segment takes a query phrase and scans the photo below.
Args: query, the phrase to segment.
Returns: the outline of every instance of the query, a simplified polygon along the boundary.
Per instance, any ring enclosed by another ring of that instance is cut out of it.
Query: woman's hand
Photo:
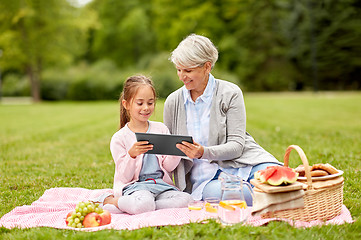
[[[182,151],[184,153],[190,158],[196,158],[198,159],[202,157],[204,152],[204,147],[201,145],[195,142],[193,144],[185,141],[183,141],[182,144],[177,144],[176,147]]]
[[[130,149],[128,152],[128,153],[132,158],[136,158],[139,155],[147,152],[148,151],[153,149],[153,145],[151,143],[150,145],[148,141],[141,141],[134,143],[134,144]]]

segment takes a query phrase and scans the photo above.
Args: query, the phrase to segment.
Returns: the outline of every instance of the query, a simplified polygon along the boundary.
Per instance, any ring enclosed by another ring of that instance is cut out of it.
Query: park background
[[[159,97],[152,120],[162,121],[164,97],[183,84],[177,79],[176,70],[169,60],[170,53],[184,37],[191,33],[203,34],[213,40],[220,53],[219,59],[212,73],[219,78],[234,82],[243,89],[247,111],[247,129],[263,147],[281,161],[288,145],[296,144],[302,147],[311,163],[330,163],[345,172],[344,203],[355,220],[354,224],[332,225],[304,229],[293,227],[283,222],[272,222],[265,227],[235,226],[225,228],[215,222],[204,224],[195,223],[179,226],[152,227],[131,231],[119,231],[111,230],[89,233],[49,228],[13,229],[0,228],[0,239],[117,239],[121,238],[148,239],[361,239],[361,152],[360,148],[361,130],[360,120],[361,106],[360,78],[361,52],[361,2],[354,0],[221,0],[198,1],[194,0],[173,1],[167,0],[94,0],[82,6],[77,1],[53,0],[0,0],[0,71],[1,75],[0,132],[0,217],[19,206],[29,205],[41,197],[46,189],[62,187],[95,189],[112,188],[114,165],[109,149],[110,138],[119,126],[119,104],[117,100],[125,79],[130,75],[141,73],[151,76],[156,85]],[[291,168],[299,165],[301,160],[293,153],[290,160]]]
[[[264,0],[260,1],[242,0],[184,0],[180,1],[166,0],[93,0],[84,5],[75,0],[2,0],[0,4],[0,46],[1,96],[32,96],[33,101],[48,100],[86,100],[117,99],[123,83],[127,76],[137,73],[143,73],[153,78],[159,95],[162,99],[181,85],[174,68],[168,59],[171,52],[181,40],[191,33],[195,33],[207,36],[212,40],[219,50],[219,59],[213,72],[216,77],[235,82],[245,91],[311,91],[334,90],[361,90],[361,0]]]

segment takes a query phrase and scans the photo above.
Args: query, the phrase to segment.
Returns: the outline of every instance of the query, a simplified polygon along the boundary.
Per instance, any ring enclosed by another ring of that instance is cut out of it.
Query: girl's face
[[[142,124],[146,123],[152,114],[154,110],[155,106],[155,96],[151,87],[146,85],[140,87],[134,97],[129,102],[125,100],[124,99],[122,103],[124,107],[128,110],[130,117],[130,121],[134,123],[135,124]]]
[[[207,85],[210,71],[211,71],[211,64],[210,62],[206,62],[202,67],[189,68],[181,66],[176,66],[177,72],[179,78],[184,84],[187,90],[203,93]]]

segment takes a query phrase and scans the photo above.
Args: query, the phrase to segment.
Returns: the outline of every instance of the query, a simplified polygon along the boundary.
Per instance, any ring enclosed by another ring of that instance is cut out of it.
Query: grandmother
[[[191,34],[182,41],[172,53],[170,59],[176,68],[179,79],[183,82],[184,86],[170,94],[165,101],[164,110],[164,122],[172,134],[193,136],[194,143],[183,142],[176,146],[188,156],[181,161],[174,173],[174,179],[177,186],[182,190],[190,193],[195,200],[199,200],[211,197],[221,198],[221,184],[217,177],[223,171],[240,177],[246,181],[250,181],[257,170],[264,169],[268,166],[280,164],[277,159],[257,144],[250,134],[246,130],[246,111],[242,91],[237,85],[214,77],[211,72],[218,58],[218,51],[211,41],[203,36]],[[252,205],[251,196],[248,189],[244,188],[247,204]]]

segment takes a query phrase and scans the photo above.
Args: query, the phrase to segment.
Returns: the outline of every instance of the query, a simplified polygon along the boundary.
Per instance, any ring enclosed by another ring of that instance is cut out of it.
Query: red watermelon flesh
[[[259,180],[263,183],[268,183],[268,184],[276,186],[284,184],[289,184],[297,181],[298,175],[299,174],[292,169],[287,167],[281,166],[270,166],[263,170],[262,170],[258,173],[259,175]]]
[[[266,168],[261,174],[260,172],[260,181],[263,183],[267,182],[270,177],[277,171],[276,168],[268,168],[270,167]]]

